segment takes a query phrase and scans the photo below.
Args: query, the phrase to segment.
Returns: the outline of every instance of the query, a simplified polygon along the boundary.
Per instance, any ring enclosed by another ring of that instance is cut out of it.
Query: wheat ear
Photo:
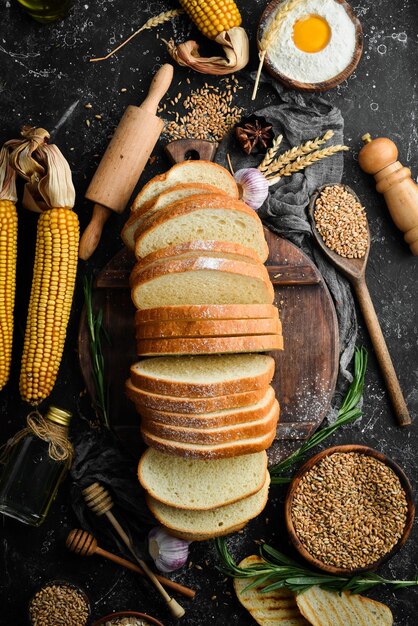
[[[268,28],[264,32],[260,42],[259,59],[259,63],[252,95],[252,100],[256,99],[262,68],[266,54],[283,21],[288,14],[301,0],[289,0],[280,7],[271,21]]]
[[[281,169],[273,176],[267,178],[270,186],[278,182],[283,177],[287,177],[308,167],[314,164],[318,161],[333,155],[341,151],[346,151],[350,149],[346,146],[342,145],[333,145],[321,150],[318,150],[305,156],[301,156]]]
[[[262,161],[259,165],[258,168],[261,172],[265,172],[268,166],[273,160],[278,150],[283,138],[283,135],[280,135],[274,139],[272,145],[265,155]]]
[[[276,161],[272,162],[263,170],[261,170],[266,176],[273,175],[290,163],[294,161],[299,157],[303,156],[317,150],[320,146],[328,141],[334,134],[333,130],[329,130],[321,137],[317,137],[313,140],[309,140],[303,144],[292,148],[281,154]]]
[[[171,20],[176,17],[180,15],[184,12],[182,9],[176,9],[164,12],[163,12],[151,18],[136,31],[114,49],[105,56],[103,57],[93,58],[89,59],[90,62],[94,62],[106,60],[118,51],[133,39],[137,35],[144,30],[151,29]]]

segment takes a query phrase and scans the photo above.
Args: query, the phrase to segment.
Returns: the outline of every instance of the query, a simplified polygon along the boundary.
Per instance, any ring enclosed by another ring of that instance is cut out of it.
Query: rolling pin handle
[[[95,204],[93,210],[92,218],[86,229],[84,231],[80,240],[79,251],[79,258],[83,260],[88,260],[96,249],[100,240],[103,228],[112,211],[103,205]]]
[[[174,69],[171,64],[163,64],[154,76],[151,83],[147,96],[140,106],[140,108],[148,111],[151,113],[156,114],[159,103],[170,87],[173,77]]]

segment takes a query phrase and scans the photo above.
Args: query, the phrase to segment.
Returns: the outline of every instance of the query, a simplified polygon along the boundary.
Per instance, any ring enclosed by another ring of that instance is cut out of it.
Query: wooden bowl
[[[355,70],[360,60],[363,50],[363,34],[362,27],[360,22],[353,12],[350,5],[344,0],[334,0],[344,7],[348,16],[355,26],[356,38],[355,50],[351,61],[344,70],[332,78],[322,82],[314,83],[304,83],[297,81],[291,79],[277,70],[270,59],[267,51],[264,61],[264,65],[269,74],[286,86],[286,88],[309,92],[317,91],[322,92],[334,88],[348,78]],[[260,20],[257,33],[257,45],[260,50],[260,42],[267,24],[283,0],[272,0],[265,9]]]
[[[410,533],[414,521],[415,509],[411,486],[408,479],[402,469],[393,461],[381,453],[367,446],[355,445],[343,445],[329,448],[321,452],[310,459],[303,465],[290,484],[285,501],[285,520],[290,539],[292,543],[303,558],[316,568],[335,575],[347,575],[352,576],[364,572],[374,570],[393,556],[405,543]],[[398,477],[405,492],[408,507],[405,524],[402,535],[397,544],[386,554],[377,561],[365,567],[350,569],[329,565],[322,562],[308,552],[298,537],[293,524],[291,512],[294,494],[302,477],[316,464],[325,457],[337,452],[344,453],[355,452],[373,457],[391,468]]]
[[[114,620],[115,618],[133,617],[141,618],[146,621],[150,624],[156,626],[165,626],[161,622],[150,616],[146,614],[133,611],[123,611],[121,612],[113,613],[108,615],[101,618],[92,625],[95,626],[100,626],[104,624],[108,621]]]

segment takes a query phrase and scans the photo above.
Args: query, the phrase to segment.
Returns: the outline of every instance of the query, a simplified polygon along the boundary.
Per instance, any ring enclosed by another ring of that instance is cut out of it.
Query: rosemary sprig
[[[396,589],[418,585],[418,576],[413,580],[396,580],[386,579],[375,573],[369,572],[353,577],[337,576],[322,573],[308,569],[265,543],[260,549],[260,555],[264,562],[243,568],[237,566],[228,549],[225,538],[217,538],[215,541],[218,554],[222,562],[220,569],[225,575],[236,578],[246,578],[251,579],[244,591],[260,585],[264,594],[277,589],[286,588],[297,593],[301,592],[315,585],[333,591],[348,591],[352,593],[363,593],[379,585],[389,585]]]
[[[282,475],[288,472],[296,464],[302,461],[305,454],[310,450],[332,435],[338,429],[342,426],[349,424],[357,420],[362,414],[358,406],[360,400],[363,392],[365,377],[367,366],[367,353],[366,348],[355,348],[353,381],[350,386],[343,402],[339,410],[337,418],[334,423],[318,431],[308,438],[301,447],[286,458],[280,462],[270,467],[271,484],[286,484],[290,482],[291,478]]]
[[[106,427],[110,429],[110,424],[108,402],[108,397],[105,388],[104,374],[105,366],[101,340],[103,335],[109,340],[103,326],[103,311],[101,308],[96,315],[93,311],[92,300],[92,280],[84,276],[83,287],[86,310],[86,317],[90,340],[90,352],[92,364],[93,379],[95,388],[96,396],[95,400],[96,408],[101,416]]]

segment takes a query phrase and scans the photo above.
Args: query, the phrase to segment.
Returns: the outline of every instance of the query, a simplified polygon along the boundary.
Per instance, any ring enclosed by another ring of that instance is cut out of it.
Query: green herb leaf
[[[338,429],[357,420],[362,414],[358,406],[362,396],[364,385],[367,366],[367,353],[366,348],[355,348],[353,381],[350,386],[343,402],[339,410],[337,418],[334,423],[321,429],[308,438],[300,448],[283,460],[269,468],[271,479],[271,484],[276,485],[289,483],[292,477],[282,476],[291,470],[294,465],[301,462],[307,452],[329,437]]]

